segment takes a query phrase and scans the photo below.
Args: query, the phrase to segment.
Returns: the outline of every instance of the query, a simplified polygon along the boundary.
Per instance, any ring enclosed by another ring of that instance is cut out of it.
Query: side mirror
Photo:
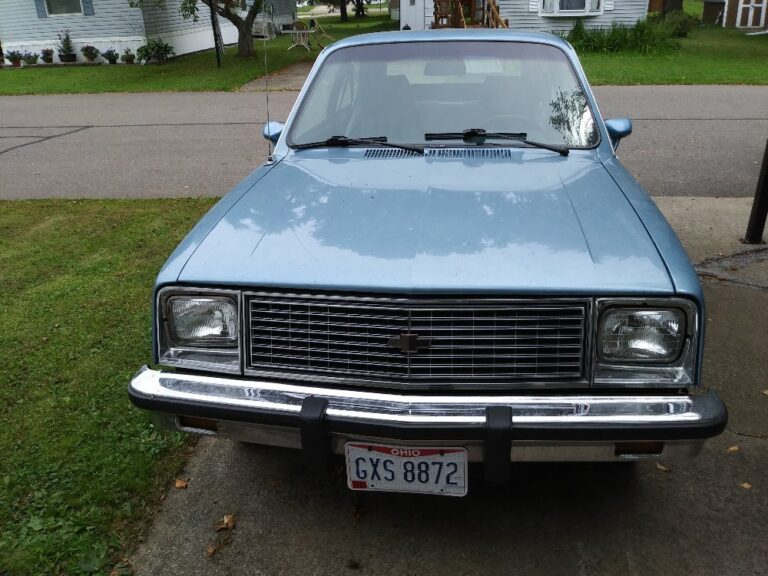
[[[277,142],[281,135],[284,128],[284,124],[280,122],[272,121],[264,125],[263,131],[262,133],[264,138],[270,140],[273,144]]]
[[[605,125],[612,142],[614,149],[618,148],[619,143],[622,138],[629,136],[632,132],[632,123],[630,119],[626,118],[617,118],[605,120]]]

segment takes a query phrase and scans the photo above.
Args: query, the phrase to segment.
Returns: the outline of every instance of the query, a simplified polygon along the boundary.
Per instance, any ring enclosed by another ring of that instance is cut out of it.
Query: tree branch
[[[255,19],[259,11],[261,10],[263,2],[262,0],[253,0],[253,4],[249,9],[247,13],[246,20],[253,22]]]

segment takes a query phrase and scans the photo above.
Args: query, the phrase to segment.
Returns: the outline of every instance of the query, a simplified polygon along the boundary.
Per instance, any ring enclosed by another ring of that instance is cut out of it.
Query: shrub
[[[23,59],[23,54],[19,51],[12,50],[7,52],[6,51],[5,56],[9,61],[14,62],[19,62]]]
[[[58,33],[58,40],[55,44],[59,54],[69,55],[75,53],[69,30],[65,29]]]
[[[132,64],[134,61],[136,56],[135,55],[130,48],[126,48],[121,56],[121,60],[127,64]]]
[[[92,45],[84,45],[80,50],[83,55],[87,60],[92,61],[96,59],[100,55],[100,51]]]
[[[673,37],[686,37],[698,22],[696,17],[685,13],[681,10],[675,10],[664,15],[660,13],[650,17],[648,21],[655,22],[668,28]]]
[[[580,18],[567,34],[561,35],[579,52],[599,52],[606,53],[626,51],[634,51],[644,54],[667,51],[680,47],[674,39],[671,27],[663,22],[649,20],[639,21],[633,26],[627,26],[614,23],[610,27],[592,28],[585,28]]]
[[[117,61],[119,57],[119,56],[118,52],[111,48],[101,53],[102,57],[111,62]]]
[[[146,62],[154,59],[161,63],[175,54],[173,47],[169,44],[165,43],[162,39],[158,38],[148,39],[146,44],[137,49],[137,55],[138,59]]]
[[[39,53],[33,53],[26,51],[22,54],[22,58],[27,65],[32,65],[37,64],[39,57]]]

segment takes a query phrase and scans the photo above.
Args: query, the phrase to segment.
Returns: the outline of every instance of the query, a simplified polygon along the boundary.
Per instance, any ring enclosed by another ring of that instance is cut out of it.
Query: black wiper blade
[[[468,143],[484,144],[486,139],[504,139],[517,141],[531,146],[556,152],[564,156],[568,156],[569,152],[569,148],[564,145],[549,144],[533,141],[527,139],[527,133],[520,132],[516,133],[508,132],[487,132],[486,130],[477,128],[471,128],[459,133],[455,132],[435,133],[425,133],[425,140],[461,140]]]
[[[425,140],[429,141],[436,140],[462,140],[466,142],[473,142],[479,139],[483,139],[488,137],[511,138],[518,139],[527,138],[527,133],[519,132],[515,133],[503,132],[495,132],[493,133],[487,132],[483,129],[473,128],[459,132],[425,133]]]
[[[349,137],[341,135],[334,135],[324,140],[320,141],[291,145],[292,149],[305,149],[325,147],[344,147],[362,144],[377,144],[386,143],[387,139],[386,137],[349,138]]]
[[[423,154],[423,147],[388,142],[387,137],[383,136],[377,137],[353,138],[341,135],[330,136],[327,140],[292,145],[291,148],[296,149],[306,149],[326,147],[345,147],[359,145],[368,145],[390,147],[411,151],[419,154]]]

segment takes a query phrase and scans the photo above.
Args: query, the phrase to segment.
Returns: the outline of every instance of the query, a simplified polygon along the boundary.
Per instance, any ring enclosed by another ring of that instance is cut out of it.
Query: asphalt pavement
[[[257,81],[236,93],[163,93],[0,97],[0,199],[215,196],[222,195],[267,158],[267,144],[260,134],[267,117],[263,81]],[[635,132],[621,144],[619,152],[623,162],[654,196],[745,196],[753,194],[761,157],[768,134],[768,87],[733,86],[597,87],[596,92],[604,117],[627,116],[633,119]],[[269,95],[271,119],[285,119],[300,89],[306,66],[272,77]]]

